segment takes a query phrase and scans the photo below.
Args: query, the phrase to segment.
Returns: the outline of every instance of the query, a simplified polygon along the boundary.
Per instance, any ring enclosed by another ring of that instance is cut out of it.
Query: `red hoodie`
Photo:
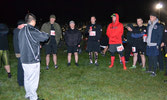
[[[116,19],[115,23],[113,22],[109,24],[107,30],[106,35],[108,36],[109,40],[109,44],[122,44],[122,37],[124,29],[123,24],[119,22],[119,15],[116,13],[115,12],[116,18]]]

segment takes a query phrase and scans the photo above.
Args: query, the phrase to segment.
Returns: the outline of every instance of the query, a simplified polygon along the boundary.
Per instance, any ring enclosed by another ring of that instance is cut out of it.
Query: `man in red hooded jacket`
[[[107,33],[106,33],[109,38],[109,50],[111,53],[111,65],[108,67],[111,68],[114,66],[115,55],[114,57],[116,51],[117,52],[120,54],[122,63],[123,63],[123,68],[125,71],[127,68],[126,69],[125,58],[123,54],[124,48],[122,44],[122,40],[123,30],[124,32],[123,24],[119,22],[119,15],[116,13],[115,13],[111,16],[112,18],[112,23],[110,23],[107,29]]]

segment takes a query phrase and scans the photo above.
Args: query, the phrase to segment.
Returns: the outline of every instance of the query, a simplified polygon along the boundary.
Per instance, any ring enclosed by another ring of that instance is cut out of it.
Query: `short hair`
[[[25,17],[25,22],[28,23],[29,23],[33,20],[37,21],[36,20],[36,16],[34,14],[30,13],[28,13]]]
[[[144,20],[140,17],[138,18],[137,19],[137,20],[140,19],[143,21]]]
[[[94,17],[96,20],[96,17],[94,16],[91,16],[91,18]]]

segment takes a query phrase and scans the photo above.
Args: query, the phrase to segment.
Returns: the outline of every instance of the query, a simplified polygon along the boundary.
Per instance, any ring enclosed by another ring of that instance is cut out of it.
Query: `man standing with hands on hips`
[[[44,32],[48,33],[50,36],[50,38],[48,42],[46,43],[45,44],[44,48],[45,46],[46,56],[46,67],[47,71],[49,69],[50,55],[53,54],[53,61],[55,66],[54,66],[56,70],[58,68],[57,63],[57,54],[56,56],[57,52],[57,46],[59,42],[62,35],[60,34],[62,33],[61,28],[59,24],[55,22],[56,20],[56,16],[54,15],[50,15],[50,21],[43,24],[41,28],[41,31]]]

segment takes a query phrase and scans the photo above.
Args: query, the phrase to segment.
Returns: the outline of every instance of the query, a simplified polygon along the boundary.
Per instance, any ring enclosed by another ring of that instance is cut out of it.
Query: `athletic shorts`
[[[1,65],[1,60],[5,66],[8,65],[9,65],[8,52],[7,50],[0,50],[0,63]]]
[[[57,43],[54,36],[51,36],[48,44],[45,45],[45,50],[46,54],[56,54],[57,52]]]
[[[77,48],[78,49],[76,46],[72,47],[73,46],[68,46],[67,49],[67,53],[73,53],[77,52]]]
[[[132,52],[135,53],[143,54],[144,55],[146,51],[146,45],[144,44],[142,45],[140,45],[132,46]]]
[[[124,50],[124,48],[122,44],[110,44],[109,47],[109,51],[112,53],[119,52],[123,52]]]

